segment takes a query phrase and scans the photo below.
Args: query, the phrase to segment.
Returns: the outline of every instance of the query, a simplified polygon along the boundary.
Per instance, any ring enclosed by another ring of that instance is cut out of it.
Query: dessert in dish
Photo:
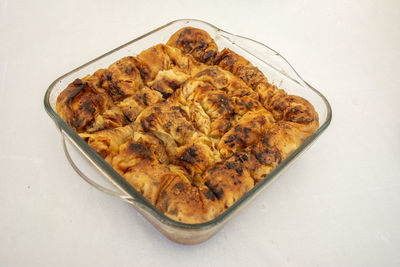
[[[298,96],[290,95],[269,82],[262,72],[241,56],[226,47],[221,52],[209,34],[200,29],[186,27],[173,34],[166,44],[158,44],[134,56],[124,57],[105,69],[101,69],[89,76],[73,81],[57,98],[57,112],[81,137],[137,190],[164,214],[177,221],[188,223],[200,223],[212,220],[232,205],[272,171],[306,139],[318,129],[318,114],[308,101]]]

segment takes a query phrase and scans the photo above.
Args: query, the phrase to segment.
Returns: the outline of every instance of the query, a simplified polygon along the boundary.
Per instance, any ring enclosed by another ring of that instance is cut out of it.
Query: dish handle
[[[71,156],[66,144],[65,134],[62,130],[61,132],[63,149],[66,157],[68,161],[77,174],[84,180],[89,184],[96,188],[97,189],[107,194],[112,196],[117,197],[128,203],[132,204],[134,200],[131,196],[125,195],[124,193],[118,192],[115,191],[99,184],[90,178],[84,173],[83,173],[75,163]]]

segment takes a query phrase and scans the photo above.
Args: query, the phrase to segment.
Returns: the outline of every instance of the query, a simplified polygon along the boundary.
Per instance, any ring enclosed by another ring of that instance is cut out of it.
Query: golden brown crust
[[[162,212],[174,220],[187,223],[199,223],[212,220],[232,205],[265,177],[296,149],[318,128],[318,115],[308,101],[298,96],[290,95],[270,83],[262,72],[241,56],[228,49],[218,52],[218,48],[210,35],[203,30],[187,27],[175,33],[166,44],[159,44],[143,51],[135,57],[126,57],[82,80],[78,79],[71,83],[57,98],[57,113],[98,153],[139,192]]]
[[[191,27],[185,27],[173,34],[168,41],[167,45],[179,48],[181,50],[185,53],[191,54],[194,58],[200,62],[208,64],[212,64],[218,52],[218,48],[216,44],[213,40],[208,33],[202,30]]]
[[[83,132],[87,126],[91,124],[95,119],[96,116],[112,105],[112,101],[108,94],[94,83],[84,82],[80,79],[76,79],[63,91],[59,94],[57,101],[57,112],[63,120],[64,120],[73,128],[79,132]],[[93,76],[97,78],[97,71]]]
[[[148,83],[148,84],[152,89],[157,91],[160,92],[165,99],[169,98],[175,91],[177,89],[187,80],[190,76],[182,72],[170,69],[168,70],[162,70],[158,72],[155,78],[155,79]]]
[[[140,90],[134,95],[126,98],[120,102],[116,104],[116,105],[122,112],[129,123],[135,121],[137,117],[146,107],[151,106],[163,101],[162,94],[157,91],[151,89],[147,87],[145,87]]]
[[[137,59],[140,63],[138,67],[139,67],[140,73],[143,80],[146,83],[153,80],[156,76],[159,71],[169,69],[171,64],[170,58],[166,53],[164,45],[160,44],[143,51],[138,55],[137,54]]]
[[[223,157],[227,157],[235,152],[240,151],[249,146],[259,141],[265,134],[271,126],[275,121],[270,112],[261,107],[259,110],[254,111],[250,111],[246,113],[240,118],[239,122],[226,133],[221,139],[218,145],[220,152]]]
[[[112,98],[114,102],[118,102],[127,97],[135,94],[143,85],[142,79],[141,79],[139,71],[136,66],[138,65],[138,61],[133,56],[129,56],[119,60],[111,65],[110,65],[108,69],[103,72],[102,77],[102,86]]]
[[[218,163],[213,167],[206,171],[202,180],[202,184],[206,185],[213,193],[218,200],[222,202],[225,208],[227,208],[234,204],[235,202],[251,189],[254,187],[254,181],[250,174],[249,170],[242,167],[242,166],[230,164],[231,163],[227,161],[223,161]]]
[[[168,178],[168,182],[165,186],[160,193],[157,203],[156,207],[160,209],[164,213],[168,216],[178,221],[189,223],[196,223],[200,221],[205,221],[202,217],[203,211],[203,206],[201,201],[198,187],[193,186],[186,180],[175,174],[170,173]]]
[[[126,140],[132,136],[136,129],[134,125],[131,124],[126,126],[122,127],[115,128],[103,130],[93,133],[80,133],[81,138],[85,140],[98,154],[105,158],[107,162],[111,161],[113,156],[119,152],[119,146],[126,142]]]
[[[255,88],[257,84],[264,83],[268,83],[267,79],[260,70],[252,65],[249,61],[227,48],[224,48],[218,55],[213,64],[215,64],[232,73],[243,80],[244,82],[252,88]]]

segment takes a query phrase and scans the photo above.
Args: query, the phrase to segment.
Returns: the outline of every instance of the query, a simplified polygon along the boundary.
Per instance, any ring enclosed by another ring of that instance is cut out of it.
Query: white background
[[[195,1],[92,1],[12,1],[0,0],[0,266],[264,266],[400,266],[400,5],[400,1],[277,1]],[[50,83],[64,73],[152,29],[179,18],[196,18],[205,20],[225,30],[261,41],[281,53],[295,68],[303,78],[326,95],[332,106],[333,118],[331,125],[315,144],[271,186],[209,241],[195,246],[178,245],[166,239],[129,205],[98,191],[79,178],[68,164],[62,151],[59,134],[43,108],[43,96]]]

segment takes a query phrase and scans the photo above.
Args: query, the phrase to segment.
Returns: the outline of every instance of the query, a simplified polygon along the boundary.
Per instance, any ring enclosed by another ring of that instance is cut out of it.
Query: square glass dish
[[[256,41],[226,32],[208,23],[198,20],[184,19],[171,22],[123,45],[75,69],[55,80],[47,89],[44,100],[44,105],[47,112],[61,132],[65,154],[72,166],[79,175],[89,183],[104,192],[118,197],[131,204],[161,232],[170,239],[176,242],[186,244],[195,244],[205,241],[214,234],[238,212],[244,207],[269,184],[291,163],[312,144],[329,125],[331,120],[331,108],[326,98],[302,79],[284,58],[272,49]],[[308,100],[319,114],[319,128],[298,148],[267,176],[233,205],[213,220],[199,224],[185,224],[171,219],[162,213],[137,191],[100,156],[63,120],[56,114],[56,101],[59,94],[74,80],[93,73],[98,69],[107,67],[119,59],[129,55],[137,55],[143,50],[160,43],[165,43],[173,33],[186,26],[203,29],[214,39],[220,50],[228,48],[243,56],[264,73],[270,83],[274,84],[283,89],[288,93],[300,96]],[[65,136],[119,191],[115,191],[102,186],[89,178],[77,167],[69,154],[65,141]]]

